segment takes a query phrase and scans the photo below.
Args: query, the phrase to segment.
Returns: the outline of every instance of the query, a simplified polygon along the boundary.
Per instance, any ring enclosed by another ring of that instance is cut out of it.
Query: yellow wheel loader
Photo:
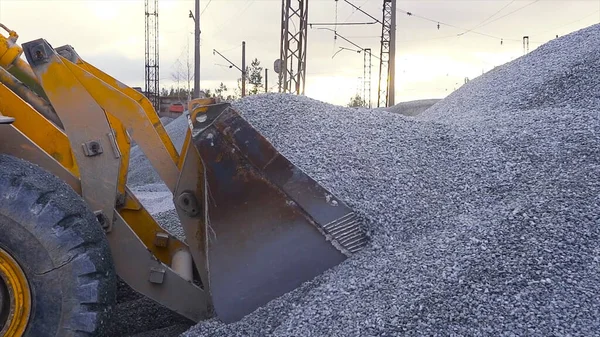
[[[2,25],[9,35],[0,38],[0,336],[101,336],[110,320],[110,309],[115,300],[117,275],[139,293],[196,322],[215,316],[226,323],[233,322],[340,263],[368,242],[358,217],[346,204],[326,190],[283,156],[237,112],[228,104],[206,99],[193,99],[188,108],[189,127],[181,153],[175,149],[157,114],[146,97],[83,60],[70,45],[54,48],[44,38],[17,45],[17,33]],[[173,195],[173,201],[185,234],[185,240],[180,240],[163,229],[127,187],[127,175],[132,142],[140,147]]]

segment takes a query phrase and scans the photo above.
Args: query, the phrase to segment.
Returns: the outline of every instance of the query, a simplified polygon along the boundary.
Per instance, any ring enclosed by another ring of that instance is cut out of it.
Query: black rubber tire
[[[32,310],[25,336],[38,337],[58,337],[103,336],[110,319],[110,312],[116,300],[116,277],[110,251],[106,237],[100,225],[81,197],[63,181],[34,164],[6,155],[0,155],[0,247],[9,253],[20,265],[27,277],[32,294]]]

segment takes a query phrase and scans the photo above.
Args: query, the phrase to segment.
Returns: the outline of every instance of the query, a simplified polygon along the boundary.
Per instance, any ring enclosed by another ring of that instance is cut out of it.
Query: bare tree
[[[192,93],[191,83],[194,79],[194,71],[193,66],[190,59],[189,46],[189,37],[188,35],[186,55],[187,56],[186,61],[186,72],[187,88],[188,94],[189,92],[187,99],[188,101],[191,100],[191,91]]]
[[[172,79],[177,83],[176,88],[179,89],[181,80],[184,79],[182,65],[179,59],[175,62],[175,69],[174,71],[171,75]],[[177,90],[177,91],[178,100],[182,100],[179,94],[180,90]]]
[[[193,65],[190,59],[189,52],[189,38],[188,43],[185,58],[182,51],[182,53],[175,63],[175,71],[171,74],[172,78],[177,84],[177,96],[180,101],[183,99],[180,94],[183,90],[179,89],[183,87],[181,82],[187,83],[187,90],[185,90],[187,92],[185,99],[189,101],[191,98],[191,92],[194,90],[191,88],[191,84],[194,78],[194,72]]]

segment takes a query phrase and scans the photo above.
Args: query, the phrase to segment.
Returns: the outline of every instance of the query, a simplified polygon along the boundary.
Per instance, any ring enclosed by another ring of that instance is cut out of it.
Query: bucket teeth
[[[351,253],[357,252],[361,248],[367,243],[367,238],[365,233],[361,229],[359,220],[355,213],[351,212],[344,216],[323,226],[323,230],[344,249]]]

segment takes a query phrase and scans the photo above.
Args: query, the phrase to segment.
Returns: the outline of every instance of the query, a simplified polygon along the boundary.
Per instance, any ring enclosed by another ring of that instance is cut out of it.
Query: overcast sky
[[[398,0],[396,96],[396,102],[425,98],[442,98],[461,85],[466,77],[472,78],[523,54],[522,36],[530,36],[530,50],[553,38],[600,22],[600,0],[463,0],[426,0],[412,1]],[[84,59],[131,86],[144,87],[144,0],[44,0],[0,0],[0,21],[20,34],[19,43],[45,37],[54,47],[70,43]],[[203,89],[217,87],[220,81],[233,88],[240,73],[223,65],[227,62],[212,53],[215,48],[236,64],[241,65],[241,42],[246,41],[247,60],[258,58],[269,70],[269,87],[277,91],[273,63],[279,54],[281,0],[211,0],[201,0],[201,7],[204,11],[201,17],[201,85]],[[314,28],[308,30],[307,75],[306,94],[311,97],[336,104],[346,104],[359,88],[362,92],[363,55],[345,49],[332,58],[339,47],[356,48],[340,39],[334,41],[332,32]],[[194,0],[159,0],[160,56],[161,87],[171,87],[177,60],[193,62],[193,21],[187,15],[194,7]],[[310,0],[309,23],[330,22],[336,22],[370,22],[370,18],[355,10],[343,0]],[[338,26],[338,33],[364,48],[372,48],[374,56],[379,56],[380,25],[364,25],[360,26]],[[382,14],[382,0],[350,0],[378,19]],[[372,100],[375,105],[379,65],[377,59],[373,58],[372,75]]]

